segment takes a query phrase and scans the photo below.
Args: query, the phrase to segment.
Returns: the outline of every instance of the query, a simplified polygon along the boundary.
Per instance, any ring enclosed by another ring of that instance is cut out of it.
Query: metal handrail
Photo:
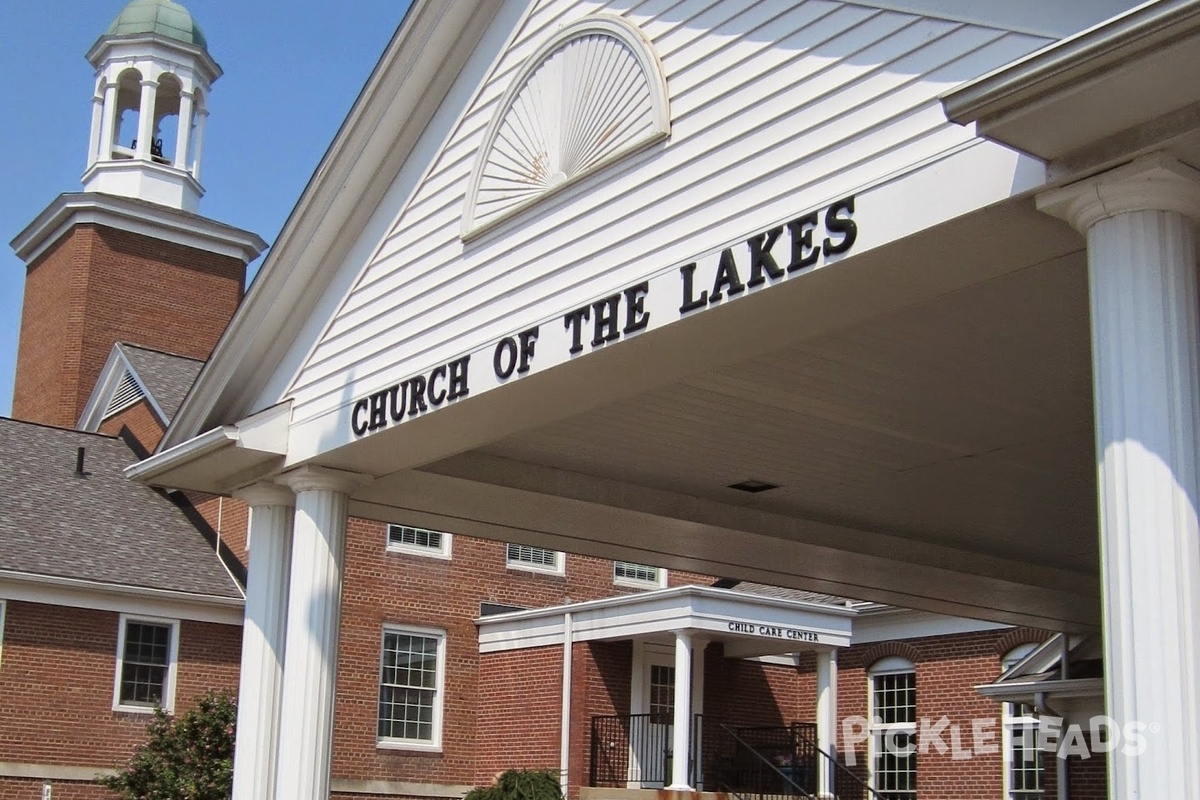
[[[812,748],[827,765],[834,770],[835,775],[843,775],[855,783],[873,800],[889,800],[886,796],[877,791],[859,776],[843,764],[832,754],[821,749],[815,740],[808,743]],[[835,796],[840,797],[836,790],[837,780],[836,778],[830,783],[833,788],[832,792]],[[807,737],[806,733],[799,733],[803,737]]]
[[[768,758],[749,744],[725,723],[719,723],[721,728],[735,741],[773,771],[786,785],[790,785],[798,796],[812,800],[819,800],[816,796],[811,794],[780,769]]]

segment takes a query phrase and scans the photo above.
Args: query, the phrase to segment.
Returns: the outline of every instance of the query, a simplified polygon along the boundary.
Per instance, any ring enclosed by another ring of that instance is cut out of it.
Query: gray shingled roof
[[[146,348],[123,342],[117,344],[149,392],[169,419],[173,417],[190,389],[203,365],[202,361]]]
[[[233,598],[241,597],[236,585],[198,529],[173,502],[161,494],[124,478],[123,468],[138,460],[128,446],[118,438],[0,418],[0,559],[0,570],[62,577]],[[78,447],[85,448],[84,477],[75,475]]]
[[[818,604],[845,607],[850,607],[861,604],[862,601],[853,600],[838,596],[810,591],[793,589],[742,581],[732,587],[734,591],[757,595]]]

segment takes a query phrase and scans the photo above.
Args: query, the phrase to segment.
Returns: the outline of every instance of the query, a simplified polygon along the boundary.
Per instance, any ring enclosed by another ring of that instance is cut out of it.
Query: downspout
[[[565,797],[568,791],[570,742],[570,726],[572,683],[573,627],[573,613],[568,611],[563,614],[563,665],[561,709],[560,772],[560,785]]]

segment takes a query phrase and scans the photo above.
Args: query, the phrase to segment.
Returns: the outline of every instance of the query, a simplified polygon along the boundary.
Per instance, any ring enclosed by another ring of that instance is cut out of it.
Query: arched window
[[[869,696],[871,787],[890,800],[913,800],[916,796],[916,675],[913,663],[897,655],[878,660],[869,670]]]
[[[1037,746],[1038,719],[1034,709],[1026,704],[1004,703],[1002,712],[1003,732],[1003,749],[1005,760],[1005,797],[1011,800],[1031,800],[1043,797],[1043,759],[1041,750]],[[1009,651],[1001,660],[1004,671],[1011,669],[1037,648],[1037,644],[1027,643],[1018,646]]]

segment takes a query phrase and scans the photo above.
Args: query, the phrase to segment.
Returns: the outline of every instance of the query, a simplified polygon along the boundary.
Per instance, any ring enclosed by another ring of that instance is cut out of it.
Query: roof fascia
[[[422,131],[440,106],[429,97],[444,98],[501,5],[497,3],[478,4],[441,0],[415,0],[308,183],[242,303],[165,434],[159,449],[174,447],[223,417],[243,415],[258,389],[285,355],[292,338],[279,332],[300,326],[342,264],[339,249],[351,247],[420,137],[405,137],[415,128]],[[418,62],[427,66],[430,53],[440,57],[432,84],[415,69]]]
[[[648,604],[667,597],[711,597],[724,599],[749,606],[759,606],[788,609],[800,609],[825,613],[838,617],[853,617],[856,613],[844,607],[774,597],[706,586],[686,585],[626,595],[620,595],[569,604],[490,615],[476,619],[475,624],[480,627],[509,621],[559,617],[566,613],[578,613],[599,609]]]
[[[135,605],[148,605],[158,609],[158,615],[228,624],[241,624],[244,605],[244,598],[201,594],[133,585],[119,584],[7,570],[0,570],[0,592],[5,598],[61,606],[114,610],[127,609]]]
[[[1051,45],[943,94],[941,100],[948,118],[958,124],[983,123],[1050,98],[1062,90],[1086,81],[1163,47],[1200,29],[1200,0],[1152,0]]]
[[[157,477],[183,463],[189,462],[222,449],[237,445],[238,433],[236,426],[222,426],[155,454],[144,460],[134,464],[124,470],[125,476],[131,480],[150,484],[154,484]]]

